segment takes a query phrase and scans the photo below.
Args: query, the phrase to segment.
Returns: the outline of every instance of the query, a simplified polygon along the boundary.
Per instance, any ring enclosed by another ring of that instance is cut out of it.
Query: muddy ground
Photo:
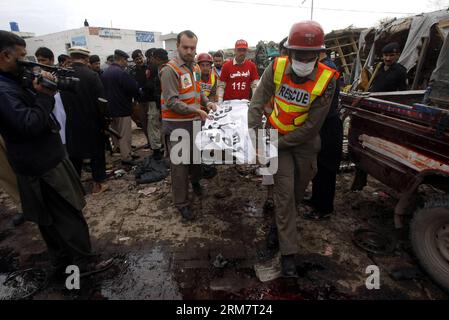
[[[4,281],[10,272],[31,268],[46,269],[49,264],[44,244],[36,226],[28,222],[16,229],[10,221],[17,209],[7,195],[0,190],[0,299],[14,299],[30,295],[28,299],[447,299],[448,295],[442,291],[420,270],[407,241],[392,246],[390,252],[379,254],[368,253],[354,245],[353,232],[361,228],[375,230],[388,237],[394,234],[393,211],[396,201],[392,190],[372,179],[362,192],[350,192],[353,172],[342,173],[338,176],[335,212],[330,220],[319,222],[308,221],[299,216],[298,221],[300,252],[297,257],[299,280],[279,279],[263,283],[255,276],[254,265],[272,258],[275,253],[265,250],[265,237],[272,217],[262,214],[261,207],[265,199],[265,191],[259,178],[250,167],[220,166],[216,178],[202,181],[207,194],[193,200],[197,216],[195,222],[183,223],[179,213],[173,208],[170,191],[170,177],[161,182],[145,185],[136,185],[132,169],[121,178],[111,177],[108,181],[110,190],[98,196],[86,195],[87,205],[84,211],[90,230],[95,251],[106,257],[115,257],[114,267],[101,274],[81,280],[81,290],[66,290],[63,281],[52,279],[45,281],[45,276],[39,270],[28,273],[22,285],[4,285]],[[376,264],[380,269],[380,290],[366,289],[366,267]],[[143,134],[136,128],[132,143],[139,146],[144,144]],[[155,187],[155,191],[147,196],[138,192],[149,187]],[[83,181],[88,192],[90,175],[83,174]],[[142,158],[152,151],[137,149]],[[117,157],[108,159],[118,170]]]

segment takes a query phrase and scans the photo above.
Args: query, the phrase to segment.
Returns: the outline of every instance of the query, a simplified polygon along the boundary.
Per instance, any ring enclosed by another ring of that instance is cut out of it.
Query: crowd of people
[[[271,177],[265,175],[263,184],[268,186],[267,200],[263,208],[273,211],[273,222],[267,238],[267,246],[280,249],[283,277],[297,277],[294,255],[298,252],[296,217],[308,183],[313,182],[313,196],[306,201],[311,211],[301,212],[306,219],[320,220],[328,218],[332,212],[336,178],[342,154],[343,127],[338,114],[339,74],[335,65],[325,52],[323,28],[314,21],[294,23],[287,38],[281,42],[279,56],[272,61],[260,79],[255,63],[248,59],[248,42],[241,39],[235,42],[235,57],[226,61],[222,52],[196,54],[198,38],[190,29],[177,35],[177,52],[171,60],[164,49],[134,50],[130,56],[118,48],[102,65],[99,56],[82,47],[73,47],[57,58],[57,66],[73,69],[71,76],[79,79],[75,88],[60,90],[46,86],[42,78],[56,82],[55,74],[44,71],[25,86],[23,81],[24,68],[20,63],[26,55],[26,42],[12,32],[0,31],[0,150],[1,186],[21,207],[24,216],[15,219],[16,225],[26,220],[36,223],[47,246],[55,272],[60,272],[69,264],[77,264],[85,275],[101,271],[113,264],[111,259],[102,260],[92,254],[88,226],[82,214],[85,192],[79,178],[88,159],[93,181],[90,192],[95,196],[108,190],[106,171],[106,148],[112,144],[113,151],[119,153],[122,166],[134,166],[138,157],[132,150],[132,120],[142,129],[147,140],[144,148],[151,149],[153,159],[167,158],[180,141],[171,139],[173,130],[182,129],[190,133],[190,151],[194,148],[192,133],[195,121],[205,121],[225,100],[249,100],[248,125],[249,129],[270,128],[278,131],[279,139],[273,142],[278,149],[278,171]],[[185,222],[195,220],[195,214],[189,201],[189,187],[199,197],[203,196],[201,164],[175,163],[170,160],[173,202]],[[399,53],[398,45],[390,45],[384,52],[384,67],[372,87],[395,89],[388,85],[399,81],[390,74],[403,71],[390,53]],[[55,56],[49,48],[41,47],[34,53],[39,63],[49,66],[55,65]]]

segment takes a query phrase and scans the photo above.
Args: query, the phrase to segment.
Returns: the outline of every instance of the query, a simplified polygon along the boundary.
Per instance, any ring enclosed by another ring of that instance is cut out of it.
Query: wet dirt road
[[[62,280],[50,279],[47,284],[37,273],[14,285],[3,285],[8,273],[32,267],[46,269],[49,263],[44,244],[35,225],[27,223],[17,228],[12,227],[11,220],[16,208],[9,198],[0,190],[0,299],[13,299],[30,295],[30,299],[290,299],[449,299],[447,295],[420,271],[408,243],[403,243],[384,254],[371,254],[353,245],[353,232],[361,228],[376,230],[385,235],[393,234],[393,210],[395,202],[392,191],[372,179],[362,192],[349,192],[353,173],[343,173],[338,176],[336,211],[330,220],[319,222],[308,221],[299,216],[298,221],[300,253],[297,257],[299,280],[279,279],[262,283],[256,276],[254,265],[272,258],[275,253],[265,250],[265,237],[272,218],[260,212],[266,195],[259,178],[250,167],[222,166],[214,179],[202,181],[207,194],[200,199],[193,199],[197,214],[195,222],[183,223],[179,214],[172,206],[170,191],[170,179],[147,185],[136,185],[131,171],[123,177],[109,179],[110,190],[99,196],[87,195],[87,205],[84,212],[89,225],[94,249],[103,255],[115,257],[114,267],[101,274],[81,280],[80,290],[66,290]],[[380,290],[367,290],[365,283],[367,277],[366,268],[371,265],[379,266],[380,273]],[[143,144],[141,131],[134,131],[137,146]],[[143,157],[151,151],[138,150]],[[87,187],[89,180],[87,175],[83,179]],[[147,195],[138,192],[147,191]]]

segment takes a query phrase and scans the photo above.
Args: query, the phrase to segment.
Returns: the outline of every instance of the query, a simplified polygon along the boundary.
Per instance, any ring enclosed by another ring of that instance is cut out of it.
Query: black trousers
[[[92,256],[90,238],[88,226],[82,212],[76,209],[71,205],[46,183],[42,183],[41,188],[43,197],[52,219],[51,225],[39,225],[40,232],[45,242],[53,265],[57,266],[73,264],[78,266],[81,269],[86,266]]]
[[[311,202],[317,210],[323,213],[331,213],[334,209],[333,205],[334,201],[336,186],[336,178],[340,165],[342,156],[343,136],[343,123],[337,115],[326,120],[320,132],[321,142],[321,150],[318,156],[317,167],[317,173],[313,180],[312,193]]]
[[[312,181],[313,184],[312,189],[312,194],[311,201],[316,210],[322,213],[328,214],[333,212],[334,208],[334,201],[336,186],[336,180],[337,172],[330,170],[327,168],[318,164],[318,170],[316,175]]]
[[[102,152],[90,158],[90,168],[91,166],[93,180],[98,183],[104,182],[106,179],[106,165],[105,154],[106,153]],[[83,158],[73,157],[71,156],[69,157],[79,176],[81,177],[81,175],[83,164]]]

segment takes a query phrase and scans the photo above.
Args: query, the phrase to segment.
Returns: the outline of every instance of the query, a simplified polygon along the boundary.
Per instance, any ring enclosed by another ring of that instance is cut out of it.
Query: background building
[[[161,36],[161,40],[164,41],[165,45],[165,48],[164,48],[168,53],[169,58],[172,58],[174,55],[177,48],[177,44],[176,46],[177,40],[177,35],[179,34],[175,33],[171,32],[171,33],[164,35]]]
[[[19,26],[17,22],[9,22],[10,26],[11,32],[15,34],[24,39],[30,38],[35,36],[35,34],[30,32],[21,32],[19,28]]]
[[[163,44],[160,32],[144,31],[112,28],[94,27],[81,27],[83,28],[69,30],[30,38],[25,39],[27,46],[28,55],[33,56],[35,51],[40,47],[45,46],[52,50],[56,57],[61,54],[67,54],[67,50],[73,46],[83,46],[90,50],[92,54],[98,54],[103,63],[107,56],[112,54],[116,48],[127,52],[131,57],[131,52],[136,49],[141,49],[143,53],[150,48],[162,48]]]

